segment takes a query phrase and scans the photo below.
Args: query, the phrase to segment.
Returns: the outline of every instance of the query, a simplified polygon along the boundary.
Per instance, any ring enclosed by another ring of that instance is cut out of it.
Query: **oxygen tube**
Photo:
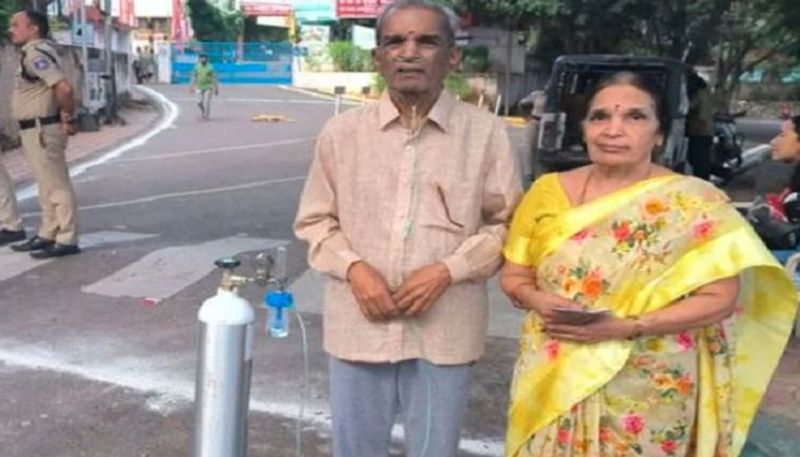
[[[276,286],[275,290],[268,291],[264,296],[263,305],[267,310],[266,327],[267,334],[273,338],[282,339],[289,336],[291,313],[296,318],[301,335],[303,359],[303,379],[301,385],[298,417],[296,421],[295,438],[295,457],[302,457],[301,446],[302,442],[301,438],[302,424],[305,413],[305,408],[308,397],[308,391],[310,374],[308,341],[306,328],[303,318],[294,306],[294,297],[286,288],[288,281],[288,276],[286,272],[286,249],[282,247],[278,249],[277,265],[275,279],[272,283]]]

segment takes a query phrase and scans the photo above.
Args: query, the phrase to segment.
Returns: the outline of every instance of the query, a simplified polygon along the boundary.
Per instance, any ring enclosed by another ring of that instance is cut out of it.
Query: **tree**
[[[638,18],[653,12],[645,6],[655,2],[651,0],[444,0],[439,1],[461,12],[467,12],[479,23],[499,25],[512,30],[532,32],[540,38],[540,43],[547,43],[555,49],[545,54],[564,53],[606,52],[618,47],[623,40],[636,33]]]
[[[560,54],[589,53],[613,53],[662,56],[683,60],[690,64],[714,62],[717,68],[715,91],[718,104],[725,109],[737,90],[741,75],[778,56],[791,56],[800,60],[800,3],[796,0],[500,0],[439,0],[461,11],[469,11],[479,22],[500,25],[517,31],[527,27],[538,37],[535,51],[540,60],[551,61]]]
[[[730,6],[731,0],[694,0],[690,2],[683,0],[662,0],[657,2],[647,1],[641,2],[645,14],[638,16],[642,19],[644,26],[640,36],[635,37],[636,41],[645,43],[643,48],[658,55],[687,61],[689,63],[695,63],[707,57],[712,43],[716,38],[723,14]]]
[[[740,83],[741,76],[762,64],[780,55],[797,55],[800,48],[800,30],[797,26],[800,21],[800,4],[793,0],[732,0],[729,7],[722,16],[717,40],[714,49],[717,72],[715,91],[717,102],[723,107],[727,108]]]
[[[193,29],[195,33],[195,38],[200,41],[205,41],[228,42],[237,41],[243,32],[244,26],[244,18],[240,12],[227,13],[208,3],[207,0],[188,0],[187,4]]]
[[[641,44],[636,50],[657,55],[684,60],[689,64],[714,63],[717,71],[714,85],[716,104],[726,110],[738,88],[743,74],[780,56],[796,54],[800,48],[800,30],[796,26],[800,21],[800,4],[794,0],[695,0],[688,2],[681,0],[662,0],[649,6],[657,13],[643,18],[645,25],[642,36],[633,40]]]

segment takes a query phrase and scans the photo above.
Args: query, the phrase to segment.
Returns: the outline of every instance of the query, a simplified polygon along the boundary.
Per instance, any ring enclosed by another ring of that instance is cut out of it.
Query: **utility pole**
[[[91,111],[88,109],[89,105],[88,101],[89,93],[88,81],[89,73],[88,50],[87,17],[85,1],[79,1],[80,23],[81,46],[83,74],[82,81],[82,103],[85,111]],[[91,114],[90,112],[85,114]]]
[[[504,111],[505,116],[508,116],[510,112],[511,88],[512,80],[512,68],[513,50],[515,34],[513,27],[509,26],[507,40],[507,48],[505,72],[504,97],[505,100]]]
[[[113,26],[112,4],[111,0],[105,0],[104,5],[105,20],[104,23],[105,49],[105,73],[104,75],[106,91],[106,124],[114,124],[118,121],[117,114],[117,104],[116,69],[112,44],[113,34]]]

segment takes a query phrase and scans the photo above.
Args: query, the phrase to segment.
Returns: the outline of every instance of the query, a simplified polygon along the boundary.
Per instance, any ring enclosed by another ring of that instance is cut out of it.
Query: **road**
[[[201,302],[213,294],[219,279],[212,260],[223,255],[239,255],[247,266],[257,253],[287,247],[290,273],[299,309],[308,326],[310,375],[307,392],[302,389],[302,340],[296,327],[286,340],[269,339],[264,332],[264,310],[258,310],[259,325],[255,345],[249,456],[294,456],[294,421],[302,398],[306,410],[302,430],[303,456],[312,457],[330,455],[325,355],[321,352],[320,277],[306,268],[305,246],[293,239],[291,225],[312,153],[314,137],[334,109],[330,101],[277,88],[226,87],[214,106],[211,122],[201,122],[194,98],[182,87],[159,87],[175,117],[166,121],[163,131],[141,146],[117,156],[102,157],[75,178],[85,252],[79,256],[38,263],[8,250],[0,251],[0,378],[0,448],[4,457],[184,457],[190,454],[193,424],[196,313]],[[510,375],[515,354],[519,314],[503,300],[493,282],[490,334],[486,356],[478,363],[460,456],[495,456],[501,454]],[[22,201],[28,227],[34,227],[39,219],[34,198]],[[276,124],[250,121],[257,114],[279,114],[290,120]],[[263,290],[248,288],[244,295],[258,304]],[[402,455],[398,431],[392,455]]]
[[[36,262],[9,250],[0,251],[0,276],[4,319],[0,323],[0,446],[3,457],[96,456],[113,457],[186,456],[190,448],[195,354],[195,317],[199,304],[214,292],[219,279],[212,260],[223,255],[240,254],[246,265],[260,251],[286,245],[298,302],[309,327],[311,375],[303,440],[307,456],[328,455],[328,418],[325,355],[320,351],[319,277],[307,271],[304,246],[293,239],[291,227],[313,149],[314,137],[334,109],[329,101],[275,88],[226,88],[214,107],[211,122],[201,122],[194,98],[181,87],[159,87],[179,110],[174,124],[139,148],[93,166],[75,178],[85,253],[52,262]],[[289,456],[293,441],[292,425],[300,400],[301,340],[297,331],[285,340],[268,340],[261,323],[256,340],[251,455]],[[515,340],[499,337],[490,345],[488,362],[481,366],[463,448],[468,456],[498,454],[504,425],[506,393]],[[38,221],[36,199],[22,201],[28,227],[33,228]],[[280,114],[291,120],[275,124],[250,121],[257,114]],[[505,326],[495,327],[494,334],[515,335],[517,322],[511,314]],[[263,291],[253,287],[244,294],[258,304]]]
[[[738,130],[744,134],[748,143],[757,144],[762,144],[767,143],[779,133],[782,121],[773,119],[738,118],[736,122]]]

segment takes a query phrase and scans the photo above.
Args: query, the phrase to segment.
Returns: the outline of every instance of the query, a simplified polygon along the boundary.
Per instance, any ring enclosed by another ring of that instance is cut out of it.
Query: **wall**
[[[345,86],[348,94],[361,94],[362,87],[372,87],[375,76],[375,73],[357,73],[335,72],[296,72],[294,75],[293,86],[306,89],[318,90],[332,94],[335,86]]]
[[[171,0],[134,0],[134,12],[136,16],[141,18],[152,17],[172,17],[173,11],[173,4]]]

